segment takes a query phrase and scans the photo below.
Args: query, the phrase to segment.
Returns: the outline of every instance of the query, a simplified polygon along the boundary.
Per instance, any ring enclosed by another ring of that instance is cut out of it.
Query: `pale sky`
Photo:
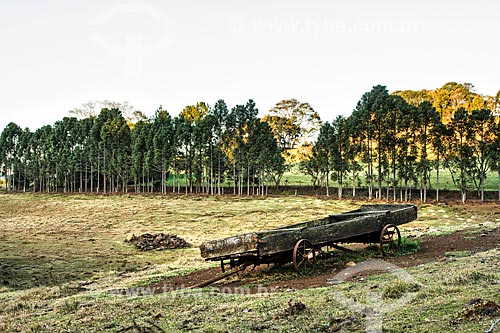
[[[187,105],[202,101],[212,105],[219,99],[224,99],[229,107],[254,99],[262,116],[279,100],[293,98],[311,104],[324,121],[330,121],[340,114],[349,115],[364,92],[379,84],[386,85],[390,91],[412,89],[434,89],[449,81],[473,83],[479,93],[493,95],[500,89],[500,75],[498,37],[500,30],[500,1],[427,0],[415,1],[388,0],[326,1],[235,1],[122,1],[0,0],[0,131],[11,121],[33,130],[69,115],[68,111],[90,100],[126,101],[150,117],[161,103],[174,117]]]

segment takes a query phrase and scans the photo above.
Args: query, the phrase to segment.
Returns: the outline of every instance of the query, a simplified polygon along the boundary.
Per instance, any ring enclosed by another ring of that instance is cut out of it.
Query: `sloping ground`
[[[124,196],[49,195],[27,195],[0,195],[0,332],[214,332],[366,332],[367,315],[342,303],[345,297],[369,305],[371,295],[380,294],[383,308],[388,310],[383,317],[383,332],[484,332],[497,318],[493,317],[500,299],[500,267],[497,230],[500,225],[500,206],[496,203],[469,205],[432,204],[419,206],[419,219],[405,226],[404,234],[422,237],[421,251],[415,255],[392,259],[388,264],[400,266],[418,282],[401,281],[391,273],[379,274],[372,270],[359,271],[346,283],[331,286],[327,282],[351,261],[357,261],[355,268],[364,267],[362,261],[368,258],[382,258],[369,249],[359,258],[339,253],[318,263],[316,276],[300,279],[288,264],[279,268],[261,266],[242,278],[224,281],[212,288],[164,292],[154,297],[138,297],[136,291],[151,295],[149,287],[159,282],[196,283],[219,272],[201,259],[198,246],[203,240],[220,238],[255,230],[270,229],[357,208],[362,202],[313,197],[287,196],[261,198],[128,195]],[[147,232],[180,235],[194,247],[160,251],[140,251],[123,241],[127,234],[143,234]],[[392,311],[408,290],[415,300]],[[124,296],[109,293],[126,287],[132,293]],[[246,293],[230,295],[241,288]],[[171,289],[174,284],[161,284]],[[195,275],[185,275],[196,269]]]

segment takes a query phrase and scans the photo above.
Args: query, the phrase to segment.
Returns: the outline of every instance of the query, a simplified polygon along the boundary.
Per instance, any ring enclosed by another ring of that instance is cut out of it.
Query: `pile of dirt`
[[[467,307],[464,312],[464,317],[470,319],[488,317],[495,317],[500,315],[500,305],[496,304],[495,302],[478,298],[479,299],[474,299],[467,303]]]
[[[173,249],[189,247],[191,246],[184,239],[177,236],[178,235],[160,233],[158,234],[151,234],[147,233],[142,235],[138,236],[133,235],[127,238],[125,241],[132,244],[141,251]]]
[[[299,301],[297,302],[293,302],[291,299],[288,304],[289,306],[285,309],[284,310],[284,315],[285,317],[289,316],[293,316],[296,315],[306,309],[306,305],[303,303]]]

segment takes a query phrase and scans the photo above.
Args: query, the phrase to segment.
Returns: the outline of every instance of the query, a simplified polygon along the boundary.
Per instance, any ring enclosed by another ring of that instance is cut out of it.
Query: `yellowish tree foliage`
[[[458,108],[463,108],[470,113],[474,110],[487,109],[494,111],[497,107],[500,96],[500,91],[496,97],[489,96],[476,93],[473,85],[469,83],[464,83],[448,82],[441,87],[433,90],[427,90],[425,89],[417,91],[408,90],[404,91],[396,91],[392,94],[402,97],[405,101],[414,106],[418,106],[422,101],[430,101],[441,117],[442,122],[446,124],[450,122]]]
[[[202,119],[208,114],[209,110],[209,108],[207,104],[203,102],[199,102],[195,105],[191,105],[187,106],[180,112],[179,116],[191,123],[197,122],[198,121]]]
[[[289,100],[283,100],[277,103],[262,120],[268,122],[282,150],[283,151],[296,148],[303,144],[315,134],[321,125],[321,120],[319,114],[307,103],[300,102],[294,98]]]

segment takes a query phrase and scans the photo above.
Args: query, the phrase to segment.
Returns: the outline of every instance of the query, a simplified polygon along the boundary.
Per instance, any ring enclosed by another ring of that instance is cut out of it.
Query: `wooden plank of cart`
[[[372,205],[362,205],[359,209],[323,218],[265,231],[253,232],[205,242],[200,246],[201,256],[208,261],[220,261],[222,272],[213,282],[235,273],[250,265],[271,264],[269,263],[282,264],[293,262],[293,266],[296,271],[304,275],[309,274],[314,270],[317,255],[322,247],[328,246],[341,249],[346,249],[338,245],[345,243],[379,243],[383,256],[393,256],[397,254],[401,244],[401,236],[398,226],[415,220],[417,216],[417,206],[410,204],[374,204]]]

